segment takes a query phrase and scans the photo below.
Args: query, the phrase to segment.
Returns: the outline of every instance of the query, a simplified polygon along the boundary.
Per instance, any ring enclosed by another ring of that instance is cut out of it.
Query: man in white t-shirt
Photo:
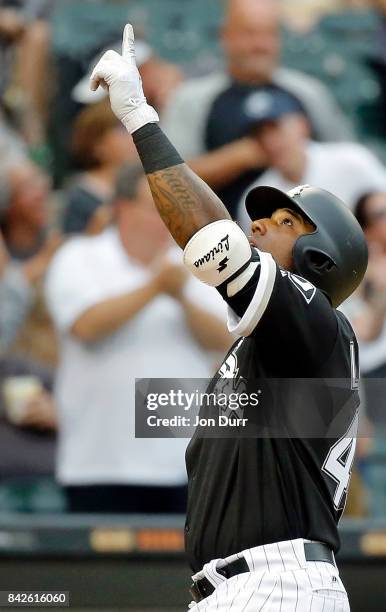
[[[60,337],[61,355],[55,391],[59,412],[59,446],[56,476],[67,492],[70,511],[184,512],[185,490],[184,439],[135,439],[134,434],[134,378],[207,378],[212,374],[213,360],[210,349],[224,351],[231,342],[224,323],[225,314],[222,300],[192,277],[188,277],[184,268],[165,257],[170,245],[167,232],[157,214],[141,170],[136,166],[126,166],[118,177],[114,208],[116,224],[95,237],[76,237],[61,248],[50,267],[46,284],[47,302]]]
[[[277,188],[286,192],[300,184],[308,184],[325,189],[336,195],[352,209],[359,197],[368,192],[386,190],[386,170],[379,160],[366,148],[353,142],[345,142],[318,143],[310,139],[310,125],[300,104],[285,92],[273,97],[266,93],[263,97],[256,94],[249,107],[244,108],[246,133],[253,134],[266,156],[269,168],[254,182],[249,186],[247,191],[256,186],[265,185]],[[240,202],[238,210],[239,221],[245,230],[249,226],[244,204],[245,193]]]

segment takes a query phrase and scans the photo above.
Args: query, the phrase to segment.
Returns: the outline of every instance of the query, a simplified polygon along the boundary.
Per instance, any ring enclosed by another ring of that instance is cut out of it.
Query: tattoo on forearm
[[[223,219],[229,219],[230,215],[223,204],[206,183],[201,180],[186,164],[181,164],[147,175],[155,204],[164,222],[177,243],[183,248],[195,232],[211,222]]]

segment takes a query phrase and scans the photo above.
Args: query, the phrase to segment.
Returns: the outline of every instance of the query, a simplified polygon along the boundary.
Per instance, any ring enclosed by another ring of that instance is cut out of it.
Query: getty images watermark
[[[204,379],[142,379],[136,381],[135,400],[135,437],[140,438],[167,438],[174,437],[189,438],[193,436],[206,437],[288,438],[329,438],[352,437],[354,428],[350,425],[356,423],[360,396],[351,389],[350,379],[262,379],[250,380],[223,376],[211,381]],[[326,420],[326,414],[332,416]]]
[[[246,391],[241,393],[231,392],[229,395],[225,393],[218,393],[200,392],[196,389],[193,393],[180,390],[157,393],[148,393],[146,397],[146,406],[149,411],[156,411],[161,407],[175,407],[180,409],[185,412],[194,412],[194,417],[185,415],[177,414],[169,418],[162,417],[152,414],[147,417],[147,423],[149,427],[166,426],[203,426],[236,427],[246,425],[248,419],[237,416],[237,411],[241,410],[247,406],[257,407],[259,400],[259,392],[253,392],[249,395]],[[211,417],[200,416],[195,411],[203,406],[218,408],[219,412]],[[225,413],[230,410],[230,414]]]
[[[213,431],[213,435],[219,435],[219,431],[226,429],[234,429],[247,426],[248,418],[244,412],[247,406],[256,409],[260,400],[260,390],[255,390],[249,394],[241,385],[239,389],[233,389],[232,384],[228,382],[213,391],[208,390],[210,381],[197,379],[187,380],[167,380],[153,379],[153,380],[136,380],[136,437],[191,437],[198,426]]]

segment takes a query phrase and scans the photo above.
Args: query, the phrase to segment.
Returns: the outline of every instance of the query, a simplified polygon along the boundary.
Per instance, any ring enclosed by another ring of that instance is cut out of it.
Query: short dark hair
[[[126,200],[131,200],[135,199],[138,193],[138,187],[141,180],[145,175],[141,164],[135,162],[124,164],[118,172],[115,184],[114,201],[123,199]]]

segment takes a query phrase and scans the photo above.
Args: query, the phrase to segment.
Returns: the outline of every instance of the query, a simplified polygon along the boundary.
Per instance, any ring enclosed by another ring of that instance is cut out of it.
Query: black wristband
[[[156,123],[149,123],[139,129],[132,134],[134,143],[136,147],[144,169],[145,173],[149,174],[177,165],[184,163],[184,161],[171,143],[167,137]]]

